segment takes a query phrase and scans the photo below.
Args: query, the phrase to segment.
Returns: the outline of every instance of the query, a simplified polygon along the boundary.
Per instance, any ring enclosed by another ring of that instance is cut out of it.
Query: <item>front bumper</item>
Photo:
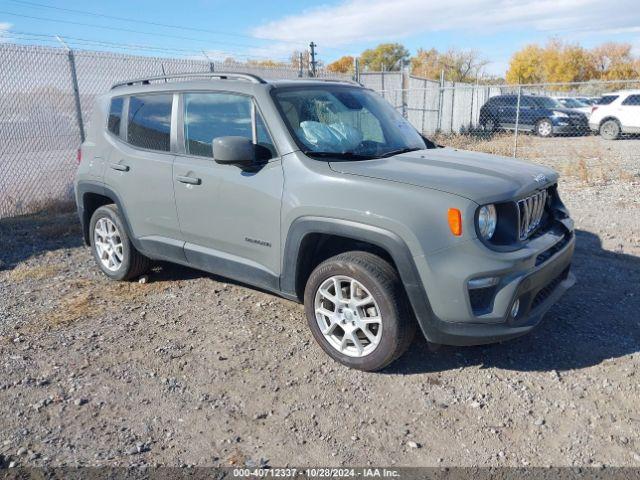
[[[589,130],[589,124],[585,121],[575,121],[572,119],[566,122],[554,124],[552,130],[555,135],[569,135],[588,132]]]
[[[543,235],[529,242],[528,246],[516,252],[493,252],[475,240],[465,245],[416,260],[424,285],[428,285],[427,292],[428,313],[423,312],[418,319],[427,340],[436,343],[452,345],[474,345],[498,342],[524,335],[536,327],[549,309],[576,281],[570,270],[575,244],[572,220],[566,219]],[[487,312],[476,313],[471,304],[467,287],[468,279],[494,276],[500,279]],[[519,314],[514,318],[510,317],[511,307],[517,298],[520,302]]]

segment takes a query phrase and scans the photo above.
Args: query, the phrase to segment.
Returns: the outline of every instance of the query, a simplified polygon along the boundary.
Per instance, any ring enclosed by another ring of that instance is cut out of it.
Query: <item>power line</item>
[[[148,45],[132,44],[95,40],[65,35],[64,40],[73,40],[73,43],[104,46],[106,47],[123,49],[131,51],[134,50],[142,50],[155,51],[169,53],[177,52],[194,55],[195,54],[202,55],[202,50],[183,49],[172,47],[160,47]],[[47,42],[58,43],[57,40],[52,40],[55,36],[48,34],[43,34],[32,32],[9,30],[4,35],[12,35],[19,39],[27,39]],[[234,57],[242,57],[250,59],[266,59],[281,60],[282,57],[278,58],[244,54],[228,51],[220,51],[220,53]]]
[[[155,37],[159,35],[157,32],[151,32],[112,26],[107,26],[95,24],[74,21],[70,20],[54,19],[47,18],[23,14],[19,14],[12,12],[0,11],[0,14],[8,15],[25,18],[49,22],[75,25],[117,31],[147,35],[151,35]],[[201,42],[209,44],[222,44],[250,48],[264,48],[264,46],[244,44],[239,44],[227,42],[219,41],[212,42],[201,38],[188,37],[166,34],[162,33],[163,37],[185,40]]]
[[[232,32],[203,29],[195,27],[177,25],[158,22],[135,19],[99,13],[76,9],[65,8],[24,0],[8,0],[14,3],[35,7],[45,8],[60,11],[95,17],[128,22],[138,24],[144,24],[154,26],[205,33],[230,36],[242,38],[260,39],[261,40],[277,42],[294,45],[299,45],[299,43],[294,41],[263,37],[258,37]],[[333,47],[324,47],[328,49]]]

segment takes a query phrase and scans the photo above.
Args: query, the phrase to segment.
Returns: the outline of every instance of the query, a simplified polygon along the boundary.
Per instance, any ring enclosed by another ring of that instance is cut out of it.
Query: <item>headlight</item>
[[[486,240],[488,240],[492,238],[495,232],[497,223],[497,214],[495,206],[492,204],[480,207],[478,214],[478,227],[480,235]]]
[[[568,118],[569,116],[569,115],[563,112],[559,111],[554,111],[553,114],[556,117],[564,118]]]

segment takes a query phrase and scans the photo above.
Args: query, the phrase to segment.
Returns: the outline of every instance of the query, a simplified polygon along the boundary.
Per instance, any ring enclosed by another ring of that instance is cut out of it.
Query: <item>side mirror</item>
[[[216,162],[222,164],[232,164],[240,166],[245,166],[253,164],[256,158],[256,147],[249,138],[237,136],[216,137],[212,142],[213,156]]]

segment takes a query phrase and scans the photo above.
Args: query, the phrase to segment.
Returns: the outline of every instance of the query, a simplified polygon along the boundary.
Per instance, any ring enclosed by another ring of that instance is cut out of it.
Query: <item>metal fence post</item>
[[[513,157],[517,156],[518,141],[519,125],[520,110],[521,96],[522,88],[519,84],[518,89],[516,112],[516,116],[515,129],[514,140]]]
[[[358,57],[354,57],[354,81],[360,83],[360,61]]]
[[[454,117],[455,103],[455,99],[456,83],[452,81],[451,110],[450,131],[451,134],[455,133],[454,132]]]
[[[437,127],[437,131],[441,131],[442,121],[443,100],[444,90],[444,70],[441,71],[440,79],[438,103],[438,112]]]
[[[427,109],[426,101],[427,95],[427,82],[426,78],[423,82],[424,89],[423,90],[422,108],[421,129],[421,133],[424,134],[425,132],[425,120]]]
[[[407,107],[408,101],[409,74],[408,67],[403,64],[401,68],[401,85],[402,89],[401,92],[402,112],[402,116],[406,119],[408,119],[408,111]]]
[[[76,115],[79,130],[80,134],[81,142],[85,142],[85,133],[83,120],[77,75],[76,68],[74,53],[72,49],[68,49],[68,58],[75,103]]]

